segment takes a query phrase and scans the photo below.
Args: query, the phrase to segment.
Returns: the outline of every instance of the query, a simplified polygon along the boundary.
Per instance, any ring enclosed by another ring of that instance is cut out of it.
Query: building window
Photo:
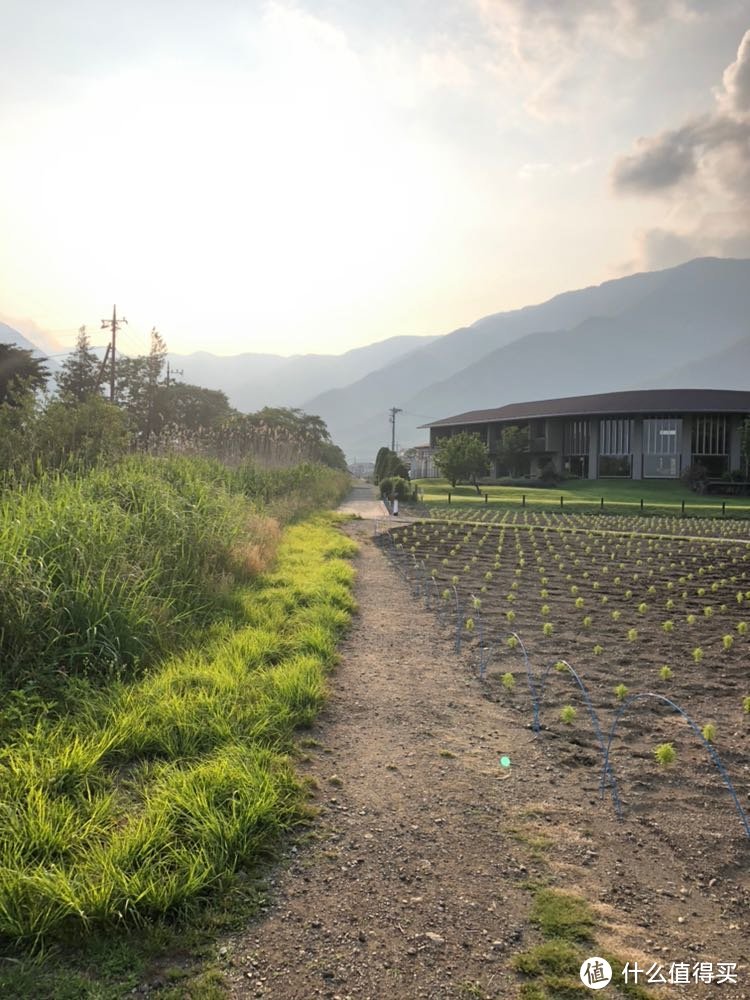
[[[589,453],[590,442],[589,435],[589,421],[586,419],[580,419],[566,421],[563,434],[563,452],[565,456],[587,456]]]
[[[624,418],[600,419],[599,455],[604,456],[625,456],[631,454],[632,420]]]
[[[609,418],[599,420],[599,466],[598,470],[599,478],[630,478],[632,474],[631,447],[632,431],[632,420],[627,418]]]
[[[705,467],[710,476],[720,476],[728,470],[729,462],[728,458],[729,436],[727,432],[727,417],[719,415],[694,416],[691,448],[692,462]]]
[[[643,478],[677,478],[680,473],[682,438],[682,419],[673,417],[652,417],[643,419]]]

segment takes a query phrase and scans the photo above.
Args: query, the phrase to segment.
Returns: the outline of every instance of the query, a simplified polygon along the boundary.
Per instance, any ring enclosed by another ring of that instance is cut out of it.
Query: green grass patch
[[[351,591],[353,568],[344,560],[357,548],[323,516],[286,529],[273,570],[234,591],[248,624],[211,634],[209,641],[162,661],[138,681],[114,683],[78,704],[78,711],[58,719],[42,719],[0,752],[0,936],[8,941],[50,945],[80,941],[88,934],[115,927],[122,936],[173,913],[181,917],[231,879],[232,872],[259,864],[273,852],[281,834],[305,820],[305,794],[289,763],[295,729],[311,722],[326,696],[325,674],[335,660],[335,645],[354,607]],[[0,962],[0,993],[11,996],[14,963]]]
[[[596,917],[590,905],[580,897],[551,888],[537,888],[535,892],[530,918],[531,923],[539,927],[542,941],[514,957],[513,968],[525,978],[520,987],[520,996],[528,1000],[574,1000],[591,995],[591,991],[580,979],[581,964],[593,954],[599,954],[611,964],[613,973],[611,988],[622,995],[641,1000],[646,1000],[653,995],[637,984],[625,982],[622,976],[623,963],[617,957],[598,951],[595,943]]]
[[[424,504],[439,506],[448,505],[448,493],[451,493],[451,504],[472,508],[481,507],[521,508],[522,503],[532,509],[560,509],[561,496],[564,510],[572,512],[588,512],[600,509],[603,497],[605,513],[632,513],[640,511],[641,498],[648,513],[680,514],[683,500],[687,513],[703,517],[720,515],[724,502],[727,514],[738,517],[750,517],[750,498],[695,494],[679,481],[649,480],[568,480],[555,487],[541,487],[532,483],[526,486],[481,485],[481,495],[471,486],[461,485],[452,488],[446,479],[428,479],[416,481]]]

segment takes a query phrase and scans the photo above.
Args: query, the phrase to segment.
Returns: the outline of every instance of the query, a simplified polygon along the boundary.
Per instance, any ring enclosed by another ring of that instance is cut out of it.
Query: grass
[[[266,503],[273,501],[276,515],[287,521],[313,505],[334,501],[344,482],[338,474],[315,467],[266,473],[248,465],[229,470],[213,461],[190,459],[156,459],[140,456],[78,476],[45,476],[31,485],[0,493],[0,692],[16,692],[10,699],[10,714],[0,718],[6,732],[24,721],[23,706],[44,715],[59,700],[67,703],[76,690],[71,677],[104,682],[137,674],[178,643],[188,643],[220,615],[231,615],[233,584],[255,574],[272,556],[279,530],[267,516]]]
[[[241,629],[227,622],[200,644],[167,658],[138,680],[113,682],[81,703],[75,715],[38,721],[0,754],[0,870],[0,936],[7,942],[26,942],[27,948],[42,945],[53,955],[58,944],[68,949],[116,928],[115,941],[132,940],[131,956],[149,953],[144,938],[159,934],[165,915],[185,921],[195,909],[231,890],[237,869],[248,871],[272,855],[281,834],[305,821],[305,795],[288,757],[296,728],[311,723],[325,696],[325,674],[335,659],[335,645],[354,607],[351,589],[353,570],[347,561],[355,546],[337,531],[330,518],[320,517],[289,528],[282,537],[275,568],[233,592],[246,620]],[[34,963],[28,956],[19,964],[0,960],[0,994],[14,996]],[[93,986],[67,992],[62,979],[48,995],[104,996]]]
[[[703,516],[721,515],[723,502],[728,515],[750,518],[750,497],[721,498],[714,495],[701,496],[691,491],[679,481],[649,480],[568,480],[555,487],[541,487],[531,484],[527,487],[490,485],[481,487],[481,496],[472,486],[460,485],[453,487],[445,479],[427,479],[417,481],[424,503],[430,505],[447,505],[450,491],[452,505],[470,506],[485,505],[485,493],[488,497],[487,506],[521,507],[525,495],[525,505],[534,509],[550,508],[559,510],[562,496],[564,510],[585,512],[600,509],[604,497],[604,512],[631,513],[639,511],[642,498],[647,513],[679,514],[684,500],[686,513]]]
[[[529,921],[540,930],[542,941],[514,957],[513,966],[524,978],[520,988],[520,996],[526,1000],[577,1000],[591,995],[591,990],[582,983],[579,974],[582,963],[594,953],[608,960],[613,972],[611,987],[621,994],[641,1000],[648,1000],[650,993],[634,983],[625,983],[622,974],[623,964],[618,958],[602,952],[595,943],[596,915],[585,899],[554,889],[543,887],[536,889]]]

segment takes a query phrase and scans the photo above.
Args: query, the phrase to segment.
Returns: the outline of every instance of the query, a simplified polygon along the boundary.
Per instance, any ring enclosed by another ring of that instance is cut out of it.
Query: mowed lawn
[[[445,479],[424,479],[416,481],[424,504],[447,504],[449,492],[451,504],[490,504],[508,506],[532,506],[536,508],[560,508],[561,502],[565,510],[592,510],[601,507],[604,499],[604,510],[623,512],[640,509],[641,503],[650,512],[680,513],[684,502],[685,512],[701,516],[714,516],[724,511],[731,516],[750,517],[750,496],[697,495],[678,481],[650,480],[568,480],[554,487],[543,488],[531,483],[527,486],[480,485],[480,496],[473,486],[464,484],[453,487]]]

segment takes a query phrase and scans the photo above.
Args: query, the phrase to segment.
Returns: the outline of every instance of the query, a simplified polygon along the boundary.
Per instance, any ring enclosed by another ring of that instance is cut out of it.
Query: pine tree
[[[62,401],[81,403],[99,394],[103,380],[103,373],[101,363],[90,347],[90,342],[84,325],[78,331],[75,350],[65,360],[57,377],[58,390]]]

